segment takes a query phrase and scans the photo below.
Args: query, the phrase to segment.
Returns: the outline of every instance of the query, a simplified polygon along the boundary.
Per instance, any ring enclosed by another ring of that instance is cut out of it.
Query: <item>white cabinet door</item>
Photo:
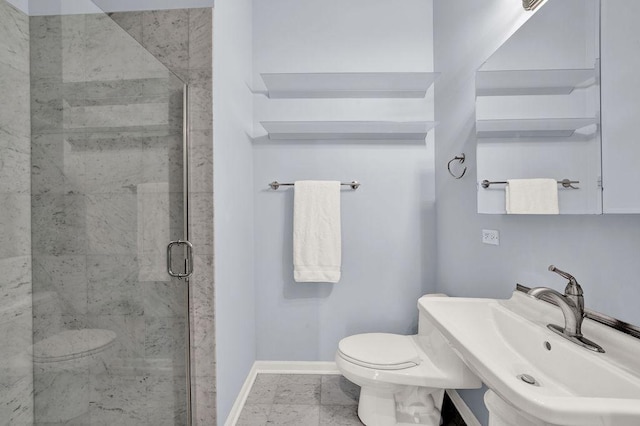
[[[640,30],[640,0],[602,0],[601,53],[602,126],[603,174],[603,213],[640,213]]]

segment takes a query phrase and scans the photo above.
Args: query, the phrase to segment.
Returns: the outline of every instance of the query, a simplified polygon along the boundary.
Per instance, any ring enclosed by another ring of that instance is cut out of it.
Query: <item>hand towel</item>
[[[558,185],[556,179],[512,179],[507,181],[507,185],[505,189],[506,203],[506,209],[508,214],[559,214],[558,195]]]
[[[294,204],[293,246],[294,278],[296,282],[321,282],[338,283],[341,273],[341,231],[340,208],[340,181],[296,181],[294,185],[295,198]]]

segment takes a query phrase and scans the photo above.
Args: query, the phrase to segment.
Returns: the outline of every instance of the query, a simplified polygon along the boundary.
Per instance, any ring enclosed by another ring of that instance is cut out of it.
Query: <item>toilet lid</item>
[[[42,340],[34,344],[33,356],[35,361],[44,362],[53,362],[69,360],[94,354],[102,350],[113,343],[117,334],[110,330],[94,329],[84,329],[82,330],[67,330]]]
[[[369,368],[386,369],[401,369],[413,367],[420,364],[420,358],[412,338],[410,336],[382,333],[371,333],[355,335],[342,339],[339,343],[339,350],[343,356],[352,362]]]

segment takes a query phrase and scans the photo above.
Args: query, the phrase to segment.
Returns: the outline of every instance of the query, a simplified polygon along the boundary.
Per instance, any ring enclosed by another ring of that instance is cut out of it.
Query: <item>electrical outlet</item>
[[[499,231],[497,230],[487,230],[483,229],[482,232],[482,241],[484,244],[495,245],[499,245],[500,241],[499,235]]]

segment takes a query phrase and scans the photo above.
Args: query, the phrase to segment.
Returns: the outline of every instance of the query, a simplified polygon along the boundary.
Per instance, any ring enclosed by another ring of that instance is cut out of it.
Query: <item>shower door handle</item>
[[[193,245],[188,241],[180,240],[172,241],[168,244],[167,249],[167,271],[170,276],[178,278],[186,278],[190,276],[193,272]],[[172,254],[174,246],[182,247],[186,247],[186,257],[184,258],[184,262],[185,268],[184,273],[174,272],[172,269]]]

